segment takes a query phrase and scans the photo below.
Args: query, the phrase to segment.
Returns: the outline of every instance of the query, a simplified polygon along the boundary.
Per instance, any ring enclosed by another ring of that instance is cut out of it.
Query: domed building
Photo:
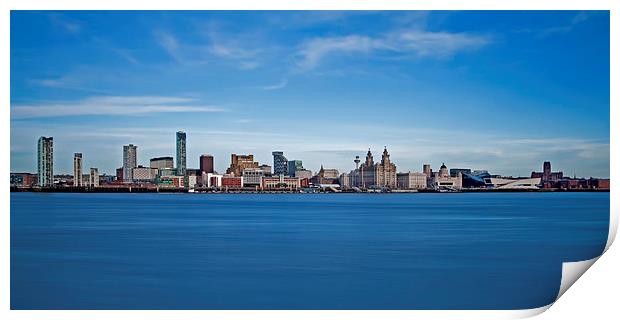
[[[460,172],[454,177],[450,176],[448,169],[443,162],[442,165],[437,173],[434,174],[431,181],[431,187],[435,189],[462,189],[462,173]]]

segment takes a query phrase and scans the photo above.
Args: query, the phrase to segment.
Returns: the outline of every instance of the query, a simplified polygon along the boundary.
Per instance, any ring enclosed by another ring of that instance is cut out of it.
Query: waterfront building
[[[430,164],[423,164],[423,170],[422,172],[427,176],[427,180],[428,179],[432,178],[432,169]]]
[[[310,180],[312,177],[312,170],[302,169],[300,170],[296,170],[293,176],[297,178]]]
[[[163,169],[158,169],[158,175],[159,177],[166,176],[176,176],[176,169],[174,168],[161,168]]]
[[[437,190],[442,189],[457,190],[462,188],[462,174],[459,172],[456,177],[450,176],[449,172],[444,163],[442,165],[437,173],[434,173],[431,182],[431,187]]]
[[[83,179],[82,166],[83,166],[82,153],[74,153],[73,166],[73,186],[80,187],[84,185],[83,183]]]
[[[315,185],[328,184],[339,184],[339,177],[340,175],[337,169],[325,169],[322,164],[320,168],[320,169],[316,175],[315,176],[311,178],[311,183]]]
[[[241,189],[243,186],[243,177],[239,176],[232,176],[228,175],[230,176],[224,176],[221,178],[221,182],[220,186],[221,188],[226,190],[231,189]]]
[[[99,175],[99,183],[102,184],[113,184],[116,178],[114,175],[110,175],[103,173],[105,174]]]
[[[474,170],[470,173],[473,175],[482,176],[486,176],[486,175],[490,176],[489,172],[487,171],[489,170]]]
[[[229,168],[227,169],[226,173],[231,174],[235,176],[241,176],[244,169],[249,168],[259,168],[259,163],[254,161],[254,155],[243,155],[231,154],[231,163]]]
[[[201,174],[201,173],[200,169],[191,168],[187,168],[186,171],[186,175],[189,176],[200,176]]]
[[[518,179],[500,178],[496,178],[490,177],[492,178],[488,178],[490,182],[490,187],[497,189],[538,189],[541,182],[541,178],[524,178]]]
[[[450,171],[449,172],[450,176],[455,177],[460,173],[462,174],[466,173],[470,174],[472,171],[471,169],[453,168],[448,170]]]
[[[551,188],[559,181],[563,179],[563,171],[556,172],[552,172],[551,168],[551,164],[548,160],[543,163],[543,172],[532,172],[530,178],[541,178],[541,184],[543,188]]]
[[[292,177],[296,177],[295,175],[296,171],[304,170],[301,160],[289,160],[287,166],[288,173],[287,171],[288,176]]]
[[[569,179],[561,181],[559,187],[563,189],[593,189],[610,190],[610,179],[592,178],[587,179],[583,178],[581,179]]]
[[[186,133],[182,131],[178,131],[176,134],[176,163],[177,175],[185,176],[187,167],[186,160]]]
[[[158,180],[158,187],[167,188],[184,188],[185,186],[185,177],[183,176],[161,176]]]
[[[152,168],[148,167],[138,166],[138,167],[132,169],[132,181],[135,182],[155,182],[157,178],[159,169],[155,168]]]
[[[137,167],[137,146],[133,145],[134,144],[131,144],[123,146],[123,181],[130,182],[132,181],[132,172],[133,168]]]
[[[590,178],[589,181],[589,186],[594,189],[604,189],[609,190],[610,188],[610,179],[600,179]]]
[[[426,174],[417,172],[408,172],[406,173],[397,173],[397,187],[400,189],[427,189],[427,178]]]
[[[10,185],[12,186],[29,187],[33,186],[37,184],[37,178],[38,180],[37,174],[27,173],[11,173],[10,176]]]
[[[476,170],[471,173],[462,173],[462,188],[486,188],[491,187],[491,183],[489,179],[492,176],[485,170]]]
[[[116,181],[118,181],[122,182],[124,180],[123,177],[123,168],[121,167],[122,168],[117,168],[116,171]]]
[[[264,164],[262,166],[261,164],[258,168],[264,172],[266,176],[270,176],[272,173],[272,167],[270,165]]]
[[[274,173],[273,174],[277,176],[282,175],[287,175],[288,173],[288,162],[282,151],[274,151],[272,152],[273,158],[273,169]]]
[[[214,157],[208,154],[204,154],[200,156],[200,161],[199,159],[200,165],[200,170],[201,174],[204,173],[214,173]]]
[[[37,162],[38,184],[41,187],[48,187],[54,185],[53,160],[53,137],[43,137],[43,136],[38,139],[37,154]]]
[[[263,177],[261,187],[264,190],[283,190],[281,189],[290,190],[298,190],[302,186],[300,178],[294,177],[286,177],[283,175],[276,177]]]
[[[98,168],[90,168],[89,180],[89,184],[87,184],[91,187],[99,187],[99,182],[100,177],[98,172]]]
[[[353,186],[365,188],[376,188],[380,187],[395,188],[397,187],[396,165],[391,162],[389,154],[385,146],[382,156],[381,162],[375,164],[372,153],[369,148],[366,158],[366,161],[360,166],[357,173],[352,173],[355,178],[351,180],[357,183]]]
[[[159,169],[170,168],[174,168],[174,166],[173,157],[167,156],[162,157],[150,158],[150,167],[153,168]]]
[[[349,173],[345,173],[345,177],[342,177],[344,183],[341,183],[341,188],[355,188],[360,187],[362,186],[361,171],[358,166],[358,169],[350,171]]]
[[[351,174],[349,173],[342,173],[339,177],[339,182],[341,189],[351,188],[352,184],[351,183],[351,178],[350,180]]]
[[[212,173],[203,173],[202,176],[202,185],[203,187],[212,188],[217,188],[221,186],[221,180],[223,176],[223,175]]]
[[[62,174],[58,175],[54,175],[53,180],[53,185],[56,186],[66,186],[73,185],[73,176],[71,175],[65,174]]]
[[[262,178],[265,176],[265,172],[262,170],[258,168],[247,168],[242,171],[243,180],[243,185],[244,187],[259,186],[261,185]]]
[[[195,175],[188,175],[187,178],[187,185],[188,189],[193,189],[198,185],[200,177]]]

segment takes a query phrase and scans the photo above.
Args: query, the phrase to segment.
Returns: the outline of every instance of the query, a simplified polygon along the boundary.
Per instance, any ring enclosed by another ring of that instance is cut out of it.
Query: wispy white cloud
[[[111,50],[119,56],[121,57],[130,63],[134,65],[140,65],[139,61],[129,50],[117,48],[112,48]]]
[[[254,69],[260,66],[259,56],[262,54],[266,45],[264,42],[257,42],[261,37],[255,33],[251,32],[243,32],[231,33],[223,30],[217,23],[213,22],[205,26],[199,26],[203,30],[202,34],[206,37],[208,43],[206,46],[209,53],[215,57],[235,62],[239,69],[248,70]]]
[[[288,81],[287,79],[283,79],[279,82],[271,85],[265,86],[264,85],[263,90],[271,91],[272,90],[279,90],[284,88],[288,85]]]
[[[82,85],[78,79],[73,76],[69,75],[66,75],[54,78],[40,79],[33,79],[29,81],[32,84],[38,86],[49,88],[62,89],[66,89],[94,93],[103,94],[107,93],[105,91],[93,88],[87,87]]]
[[[171,34],[167,32],[161,31],[157,31],[153,33],[157,43],[167,54],[173,58],[176,62],[185,63],[185,58],[180,50],[180,46],[178,40]]]
[[[570,21],[570,22],[564,25],[554,26],[549,27],[538,31],[537,36],[543,38],[554,35],[559,34],[563,34],[571,32],[577,25],[588,20],[592,13],[581,11],[574,15]]]
[[[245,118],[243,119],[236,119],[232,122],[239,124],[245,124],[254,122],[256,120],[252,119]]]
[[[313,69],[328,55],[336,53],[347,53],[360,52],[367,53],[374,49],[376,44],[375,40],[366,36],[351,35],[347,36],[339,37],[315,38],[307,41],[303,44],[299,53],[301,59],[297,65],[303,70]]]
[[[91,97],[77,101],[58,103],[24,104],[15,104],[11,106],[11,117],[14,119],[22,119],[48,117],[54,117],[88,115],[136,115],[148,113],[168,113],[191,112],[223,112],[228,110],[214,106],[197,105],[194,99],[179,97],[153,96],[100,96],[96,97]]]
[[[160,47],[178,63],[185,65],[200,65],[205,64],[211,61],[232,61],[238,69],[247,70],[255,69],[260,66],[258,56],[262,50],[257,48],[250,48],[243,39],[238,39],[234,37],[223,35],[212,28],[207,28],[207,31],[202,34],[207,37],[201,42],[180,41],[182,40],[173,34],[165,31],[158,31],[154,33],[155,40]]]
[[[82,30],[82,25],[79,23],[75,21],[69,19],[59,14],[52,14],[49,16],[52,23],[57,26],[61,28],[65,31],[74,35],[80,33]]]
[[[374,37],[363,35],[353,35],[310,39],[302,44],[298,54],[300,58],[297,66],[302,70],[308,70],[317,67],[322,60],[331,55],[338,54],[351,54],[358,53],[367,54],[378,51],[392,52],[403,56],[445,58],[450,57],[462,51],[477,49],[490,43],[491,39],[487,36],[464,33],[435,32],[420,30],[398,30],[386,34],[382,36]]]

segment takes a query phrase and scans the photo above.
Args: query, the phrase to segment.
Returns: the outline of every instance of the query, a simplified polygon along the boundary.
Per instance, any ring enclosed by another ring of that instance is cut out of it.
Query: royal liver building
[[[390,155],[385,147],[380,161],[382,162],[374,163],[372,152],[369,150],[366,156],[366,161],[359,167],[342,177],[343,180],[349,180],[344,184],[350,187],[369,188],[378,188],[383,187],[392,188],[396,188],[397,182],[396,165],[390,161]],[[357,158],[356,164],[360,161]]]

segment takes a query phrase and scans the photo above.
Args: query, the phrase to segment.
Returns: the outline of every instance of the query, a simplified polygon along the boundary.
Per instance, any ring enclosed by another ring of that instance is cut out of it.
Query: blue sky
[[[147,165],[150,157],[175,155],[175,130],[187,131],[188,167],[197,167],[199,154],[213,153],[218,172],[229,166],[230,153],[253,154],[262,163],[272,163],[271,151],[282,150],[289,159],[301,159],[306,168],[316,171],[321,165],[349,171],[356,155],[364,156],[369,147],[378,155],[386,144],[399,171],[420,171],[424,162],[436,169],[445,161],[446,166],[488,170],[492,173],[521,176],[540,170],[545,159],[568,175],[609,177],[609,12],[548,11],[540,12],[449,11],[335,12],[40,12],[12,11],[11,16],[11,171],[36,171],[36,141],[39,136],[54,136],[55,173],[71,172],[73,152],[83,152],[85,165],[109,173],[122,164],[122,144],[138,144],[138,164]]]

